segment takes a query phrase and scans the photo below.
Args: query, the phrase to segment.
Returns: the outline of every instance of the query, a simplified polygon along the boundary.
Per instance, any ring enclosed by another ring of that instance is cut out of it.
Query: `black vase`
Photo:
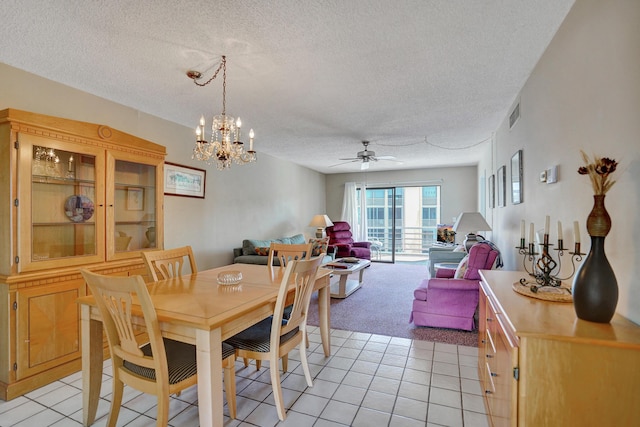
[[[594,196],[594,206],[587,220],[587,229],[591,237],[591,250],[574,278],[572,291],[573,295],[573,304],[578,318],[589,321],[601,323],[609,323],[615,313],[618,297],[618,290],[617,281],[613,270],[606,256],[605,249],[605,238],[611,227],[611,220],[604,206],[604,195]]]

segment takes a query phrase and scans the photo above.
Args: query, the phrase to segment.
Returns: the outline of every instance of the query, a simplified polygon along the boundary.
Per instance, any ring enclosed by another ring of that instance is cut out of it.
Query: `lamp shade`
[[[309,224],[310,227],[321,227],[323,228],[334,225],[333,224],[332,222],[326,214],[319,214],[314,216]]]
[[[309,224],[310,227],[317,227],[316,233],[316,237],[321,238],[323,237],[324,229],[329,226],[333,226],[333,223],[326,214],[319,214],[314,216]]]
[[[477,242],[475,234],[478,231],[493,231],[480,212],[463,212],[458,217],[453,227],[454,231],[466,234],[466,238],[464,244],[468,252],[471,246]]]

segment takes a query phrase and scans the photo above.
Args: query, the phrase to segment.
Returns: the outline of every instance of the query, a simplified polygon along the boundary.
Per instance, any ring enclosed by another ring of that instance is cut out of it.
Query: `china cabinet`
[[[77,298],[87,294],[87,288],[78,271],[81,266],[104,274],[125,275],[146,273],[140,254],[144,250],[163,247],[163,164],[166,151],[164,147],[105,126],[10,109],[0,111],[0,346],[0,399],[8,400],[80,369],[80,328]]]
[[[621,426],[636,425],[640,417],[640,407],[636,404],[640,389],[640,327],[619,315],[615,315],[610,324],[595,323],[577,319],[572,303],[549,302],[521,295],[512,290],[512,284],[524,276],[524,272],[490,270],[481,272],[482,279],[480,288],[478,369],[487,412],[491,426]]]

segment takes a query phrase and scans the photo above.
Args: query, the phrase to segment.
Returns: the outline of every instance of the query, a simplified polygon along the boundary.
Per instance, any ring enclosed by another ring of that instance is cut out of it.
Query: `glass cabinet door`
[[[131,252],[159,247],[157,237],[157,225],[159,208],[158,203],[159,198],[158,178],[161,171],[159,163],[151,159],[125,158],[118,158],[118,153],[108,153],[108,169],[113,171],[112,178],[108,176],[108,200],[112,200],[113,206],[109,205],[113,218],[108,218],[108,224],[113,224],[113,229],[107,232],[107,241],[113,239],[113,243],[108,243],[108,259],[118,259],[132,256]]]
[[[21,218],[19,270],[23,271],[68,265],[75,265],[91,262],[96,262],[104,258],[101,235],[104,228],[103,217],[103,186],[101,176],[97,171],[104,163],[102,151],[82,148],[82,152],[78,151],[78,146],[31,135],[20,135],[20,155],[19,172],[22,177],[18,207]]]

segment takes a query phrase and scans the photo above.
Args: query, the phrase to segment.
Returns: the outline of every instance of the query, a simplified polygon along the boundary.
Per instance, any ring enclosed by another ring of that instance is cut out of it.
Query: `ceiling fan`
[[[361,165],[360,170],[367,170],[369,167],[371,162],[382,160],[400,162],[393,156],[386,155],[384,156],[376,156],[375,152],[368,149],[369,141],[362,141],[363,147],[364,145],[364,150],[357,153],[356,157],[350,158],[344,158],[338,159],[346,162],[344,162],[329,166],[329,167],[333,167],[348,163],[361,161]]]

